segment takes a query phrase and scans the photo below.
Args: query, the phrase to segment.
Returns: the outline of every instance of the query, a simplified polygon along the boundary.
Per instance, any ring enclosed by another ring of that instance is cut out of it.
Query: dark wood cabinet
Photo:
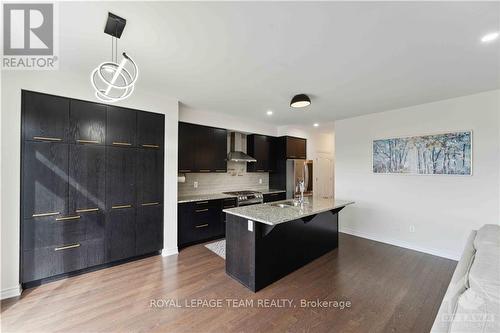
[[[195,172],[194,168],[195,160],[195,156],[194,149],[196,139],[194,135],[196,125],[188,123],[179,122],[178,129],[178,172],[184,173]]]
[[[286,198],[286,193],[284,190],[283,192],[269,193],[263,194],[263,203],[272,202],[283,200],[287,199]]]
[[[71,142],[91,144],[105,144],[106,122],[106,106],[101,104],[94,103],[76,100],[71,100],[70,105],[69,130],[69,141]]]
[[[158,221],[163,221],[163,205],[152,203],[150,204],[142,205],[137,208],[136,223],[136,255],[139,255],[161,250],[163,247],[163,223],[158,223]]]
[[[134,207],[136,200],[136,149],[121,147],[107,147],[106,160],[106,201],[107,209],[111,211],[115,207]]]
[[[227,172],[227,160],[226,162],[227,156],[227,130],[218,128],[212,128],[212,146],[210,150],[213,154],[212,159],[211,171],[220,172]]]
[[[287,136],[283,138],[285,139],[286,154],[286,158],[289,159],[306,159],[307,155],[306,150],[306,139],[288,136]]]
[[[23,282],[28,282],[42,279],[64,273],[79,270],[87,267],[87,251],[88,247],[86,241],[81,241],[76,243],[64,244],[57,246],[46,247],[23,251],[23,256],[22,258],[24,265],[22,272],[22,278]]]
[[[224,231],[224,221],[222,213],[223,201],[222,199],[218,200],[214,200],[180,203],[178,205],[178,246],[183,247],[200,242],[206,241],[212,239],[223,237]]]
[[[110,262],[135,256],[136,251],[135,246],[136,246],[135,241],[136,234],[135,233],[135,215],[136,211],[135,208],[123,208],[115,207],[108,212],[106,219],[106,258],[108,262]]]
[[[106,144],[115,146],[132,147],[136,146],[137,122],[137,112],[134,110],[112,106],[107,106],[106,139]]]
[[[164,143],[164,123],[165,115],[148,112],[137,112],[137,142],[139,147],[148,148],[158,148],[163,147]]]
[[[23,107],[23,125],[24,131],[23,136],[25,140],[39,140],[57,142],[66,142],[68,138],[69,114],[70,103],[68,99],[61,97],[37,93],[26,91],[22,91]]]
[[[102,212],[105,208],[105,167],[106,169],[105,151],[106,147],[89,144],[78,144],[69,146],[69,213],[76,213],[92,211],[98,210]]]
[[[178,171],[182,173],[197,172],[227,172],[227,130],[223,129],[204,126],[187,123],[179,122],[178,140],[179,144],[178,148]]]
[[[86,220],[75,215],[76,219],[64,220],[57,219],[52,216],[45,216],[25,220],[23,230],[23,245],[24,250],[30,250],[47,247],[55,247],[67,244],[77,243],[86,238]]]
[[[247,163],[247,172],[270,172],[274,170],[275,164],[275,158],[274,154],[275,150],[274,145],[274,138],[269,136],[253,134],[247,136],[247,154],[255,158],[258,162],[251,163]]]
[[[21,241],[21,282],[25,288],[56,278],[87,271],[90,267],[104,264],[108,266],[159,251],[163,246],[164,127],[164,116],[156,114],[32,92],[22,91],[22,104]]]
[[[23,188],[22,195],[23,201],[22,205],[24,218],[29,218],[39,216],[55,216],[67,214],[68,210],[68,144],[60,143],[25,141],[23,153],[23,178],[22,182]]]
[[[164,173],[163,160],[164,160],[163,151],[156,149],[139,149],[137,153],[137,174],[136,178],[137,182],[137,202],[138,206],[164,202],[163,201],[163,182],[164,178],[163,171]]]
[[[200,126],[196,126],[191,134],[195,137],[194,146],[191,147],[191,152],[194,156],[194,166],[191,168],[198,172],[210,172],[214,171],[214,164],[216,149],[216,145],[214,141],[214,133],[212,127]]]

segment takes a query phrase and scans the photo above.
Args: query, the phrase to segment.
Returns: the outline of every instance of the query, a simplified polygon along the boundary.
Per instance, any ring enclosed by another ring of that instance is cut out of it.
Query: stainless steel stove
[[[223,192],[224,194],[231,195],[237,197],[237,202],[238,206],[243,206],[263,203],[263,194],[258,191],[246,190],[244,191]]]

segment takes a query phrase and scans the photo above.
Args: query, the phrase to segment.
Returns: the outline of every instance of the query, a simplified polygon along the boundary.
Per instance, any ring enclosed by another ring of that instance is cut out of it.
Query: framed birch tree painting
[[[405,174],[428,175],[472,175],[472,131],[462,131],[440,134],[406,137],[383,139],[373,141],[373,172],[379,174]]]

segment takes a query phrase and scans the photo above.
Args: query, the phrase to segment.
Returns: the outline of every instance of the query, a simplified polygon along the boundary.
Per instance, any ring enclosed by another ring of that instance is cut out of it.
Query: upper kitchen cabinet
[[[178,171],[182,173],[194,172],[194,156],[193,147],[195,142],[195,138],[193,135],[196,125],[192,124],[179,122],[178,131]]]
[[[22,91],[23,105],[24,108],[23,113],[23,131],[25,140],[34,140],[56,142],[63,142],[67,141],[67,133],[69,122],[69,118],[70,100],[66,98],[26,91]]]
[[[197,172],[208,172],[215,171],[213,167],[214,161],[215,160],[214,155],[216,152],[216,146],[213,139],[213,131],[211,127],[201,126],[196,125],[193,129],[192,135],[194,136],[194,146],[191,147],[191,153],[194,154],[194,164],[191,169],[195,170]]]
[[[69,141],[84,144],[105,144],[106,122],[106,106],[101,104],[94,103],[76,100],[71,100],[70,104],[69,131]]]
[[[251,163],[247,163],[247,172],[268,172],[273,170],[273,164],[274,156],[272,155],[273,149],[273,137],[262,135],[253,134],[247,136],[247,154],[255,158],[258,162]]]
[[[227,130],[181,122],[179,124],[178,148],[178,171],[182,173],[197,172],[227,172],[227,167],[226,161],[227,155]]]
[[[213,133],[212,134],[212,150],[213,154],[212,159],[213,159],[211,169],[211,171],[220,172],[227,172],[227,160],[226,162],[227,154],[227,130],[218,128],[212,128]]]
[[[293,137],[289,136],[284,136],[286,137],[283,137],[285,141],[285,148],[286,158],[289,159],[306,159],[307,154],[306,153],[306,144],[307,140],[302,138]]]
[[[146,148],[159,148],[163,146],[164,142],[164,125],[165,117],[163,114],[159,114],[148,112],[138,112],[137,117],[137,143],[139,147]]]
[[[137,120],[137,112],[134,110],[112,106],[107,106],[107,119],[106,142],[107,145],[130,147],[131,146],[136,146]]]

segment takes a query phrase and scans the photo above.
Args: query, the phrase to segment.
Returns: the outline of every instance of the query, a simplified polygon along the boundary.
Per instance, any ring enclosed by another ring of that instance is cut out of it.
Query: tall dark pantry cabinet
[[[20,280],[25,288],[54,278],[76,274],[158,252],[163,246],[164,115],[28,91],[22,91],[21,252]]]

